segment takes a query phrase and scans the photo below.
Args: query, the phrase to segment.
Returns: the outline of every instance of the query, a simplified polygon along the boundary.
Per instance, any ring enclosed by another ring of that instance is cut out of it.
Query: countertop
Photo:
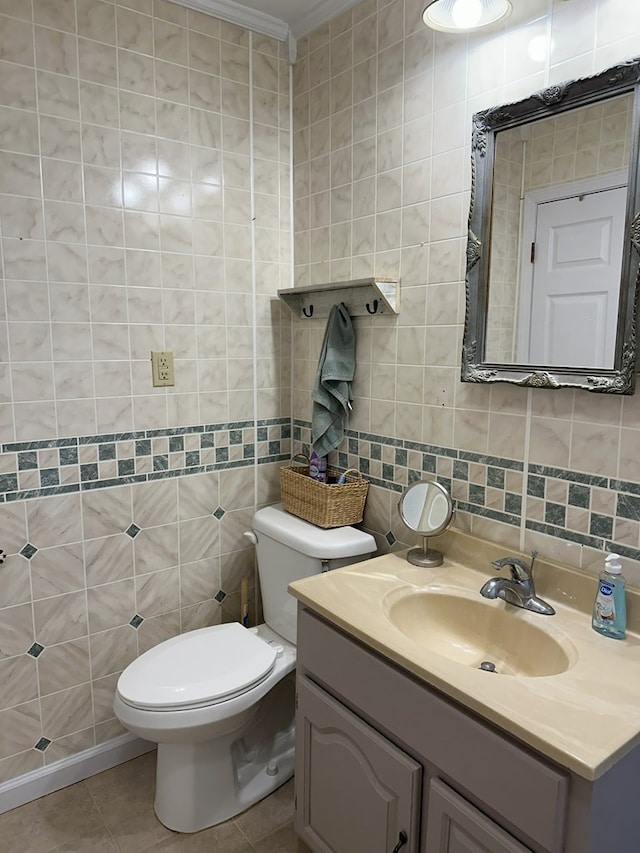
[[[437,544],[445,554],[443,565],[434,569],[415,568],[406,561],[404,552],[393,553],[292,583],[288,589],[293,596],[339,628],[457,702],[587,780],[595,780],[640,743],[640,633],[637,625],[640,612],[640,591],[627,590],[628,628],[625,640],[613,640],[602,636],[591,629],[591,608],[596,589],[596,578],[539,557],[535,572],[537,593],[555,606],[556,616],[541,616],[496,600],[488,605],[507,609],[517,618],[532,621],[572,648],[572,667],[561,673],[549,676],[496,675],[447,659],[408,637],[387,618],[385,604],[396,591],[410,587],[416,590],[454,587],[471,593],[497,572],[491,568],[490,561],[507,554],[504,549],[457,531],[449,531]]]

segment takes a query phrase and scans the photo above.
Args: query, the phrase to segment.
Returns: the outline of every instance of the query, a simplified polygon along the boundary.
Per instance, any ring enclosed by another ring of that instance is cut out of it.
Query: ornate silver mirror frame
[[[522,386],[549,388],[573,387],[599,393],[634,394],[637,353],[637,318],[640,277],[640,188],[639,184],[640,128],[640,57],[613,67],[597,75],[550,87],[516,103],[491,108],[474,114],[472,133],[472,180],[466,267],[466,310],[462,357],[461,380],[467,382],[482,383],[505,382]],[[485,360],[491,235],[492,225],[491,219],[496,133],[626,93],[633,93],[633,104],[625,232],[614,361],[612,369],[514,363],[496,363]]]

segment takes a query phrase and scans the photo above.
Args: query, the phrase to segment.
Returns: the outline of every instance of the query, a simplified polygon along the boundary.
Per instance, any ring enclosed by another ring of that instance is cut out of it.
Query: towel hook
[[[366,303],[366,308],[368,313],[373,315],[377,313],[378,309],[378,299],[374,299],[373,302],[373,311],[370,307],[369,303]]]
[[[307,308],[305,307],[302,308],[302,311],[305,317],[310,318],[312,317],[314,312],[314,307],[312,303],[310,306],[309,304],[309,310],[307,314]]]

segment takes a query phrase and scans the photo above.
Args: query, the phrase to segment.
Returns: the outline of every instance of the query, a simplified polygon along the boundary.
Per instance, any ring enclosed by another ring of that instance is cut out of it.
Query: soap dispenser
[[[605,560],[605,565],[599,576],[598,587],[593,609],[592,624],[593,629],[605,636],[615,639],[621,639],[625,638],[626,624],[625,579],[622,574],[619,554],[610,553]]]

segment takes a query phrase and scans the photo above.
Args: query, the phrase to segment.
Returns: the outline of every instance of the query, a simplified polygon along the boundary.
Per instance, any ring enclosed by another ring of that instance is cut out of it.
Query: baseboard
[[[138,738],[128,733],[117,737],[47,766],[12,779],[0,785],[0,814],[56,791],[155,749],[156,744]]]

